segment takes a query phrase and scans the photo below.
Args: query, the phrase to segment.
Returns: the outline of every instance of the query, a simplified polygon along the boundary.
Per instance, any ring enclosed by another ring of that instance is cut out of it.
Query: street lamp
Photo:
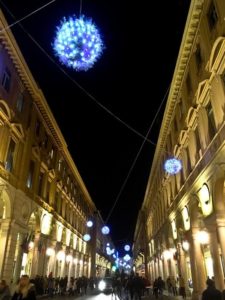
[[[204,230],[199,231],[196,235],[196,237],[199,242],[199,243],[203,245],[208,244],[209,240],[209,234]]]

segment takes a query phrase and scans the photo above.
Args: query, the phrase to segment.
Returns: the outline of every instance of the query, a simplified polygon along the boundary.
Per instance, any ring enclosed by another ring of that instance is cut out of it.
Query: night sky
[[[87,16],[91,17],[100,30],[105,44],[105,48],[102,56],[92,69],[86,72],[77,72],[62,66],[54,55],[52,45],[55,35],[56,27],[64,16],[79,15],[80,2],[72,0],[58,0],[22,22],[25,29],[58,64],[78,83],[99,102],[105,106],[118,117],[145,136],[171,82],[180,45],[189,6],[191,0],[151,1],[83,0],[82,13]],[[35,79],[44,93],[68,145],[69,150],[91,196],[105,221],[117,197],[118,201],[108,221],[115,244],[119,247],[126,242],[132,243],[137,216],[143,200],[155,148],[151,143],[146,142],[123,190],[119,198],[119,193],[143,141],[143,139],[127,128],[113,117],[107,113],[61,71],[37,46],[19,26],[15,25],[12,30],[28,65]],[[0,4],[9,24],[15,21],[1,4],[5,3],[17,20],[50,1],[44,0],[21,1],[9,0],[0,0]],[[164,109],[164,104],[148,137],[156,144]]]

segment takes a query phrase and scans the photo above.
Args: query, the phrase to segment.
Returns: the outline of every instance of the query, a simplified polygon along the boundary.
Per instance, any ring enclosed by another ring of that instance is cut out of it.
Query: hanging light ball
[[[175,158],[173,158],[166,160],[166,161],[164,165],[164,168],[166,172],[172,175],[176,174],[182,169],[182,165],[181,161]]]
[[[93,221],[89,220],[89,222],[88,220],[86,224],[87,226],[87,227],[91,228],[93,225]]]
[[[53,43],[53,46],[56,56],[58,56],[61,63],[78,71],[86,71],[92,67],[97,60],[101,56],[103,49],[103,43],[99,32],[96,26],[92,22],[92,20],[85,18],[87,17],[81,16],[79,19],[74,16],[67,19],[65,18],[61,21],[60,26],[57,27],[56,36]]]
[[[110,231],[109,227],[107,226],[103,226],[101,230],[103,235],[108,235]]]
[[[124,248],[125,251],[130,251],[130,246],[129,245],[125,245]]]
[[[85,234],[83,237],[83,240],[86,241],[86,242],[91,240],[91,236],[89,234]]]

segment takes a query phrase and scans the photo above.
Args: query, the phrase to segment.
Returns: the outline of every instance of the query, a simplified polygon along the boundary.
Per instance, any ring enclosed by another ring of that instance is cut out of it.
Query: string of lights
[[[23,21],[31,16],[35,14],[41,10],[45,8],[51,4],[57,1],[55,0],[51,0],[51,1],[38,8],[21,18],[17,20],[11,24],[0,30],[0,33],[7,30],[11,28],[17,24]],[[14,19],[16,18],[9,12],[9,11],[5,4],[1,1],[0,2],[7,10]]]
[[[18,24],[22,30],[23,30],[36,46],[40,49],[42,53],[44,53],[49,60],[73,83],[90,99],[96,103],[99,107],[113,118],[123,125],[132,132],[147,142],[156,147],[156,143],[151,140],[147,138],[141,133],[132,126],[120,118],[114,113],[99,101],[89,92],[76,80],[67,73],[48,53],[33,37],[24,27],[21,23],[15,22],[14,25]],[[11,16],[15,19],[17,19],[15,17],[6,5],[0,0],[0,2]],[[2,31],[6,30],[3,27]],[[13,24],[11,24],[12,28]]]

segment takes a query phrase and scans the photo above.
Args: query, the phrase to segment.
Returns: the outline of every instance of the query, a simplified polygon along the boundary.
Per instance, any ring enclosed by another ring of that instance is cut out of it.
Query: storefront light
[[[35,242],[31,241],[28,246],[31,251],[34,247],[34,243]]]
[[[47,248],[46,253],[46,255],[50,257],[51,256],[55,254],[55,250],[52,248]]]
[[[182,247],[184,251],[188,251],[190,247],[190,245],[188,241],[183,241],[182,243]]]
[[[166,260],[168,260],[172,258],[172,254],[171,251],[167,250],[164,250],[163,253],[163,258]]]
[[[73,258],[71,255],[67,255],[66,257],[66,261],[67,263],[71,263]]]
[[[202,230],[203,231],[199,231],[196,236],[196,237],[200,244],[204,244],[203,245],[208,243],[209,241],[209,235],[206,231]]]
[[[65,259],[65,255],[64,250],[63,252],[62,250],[58,252],[57,255],[57,260],[59,261],[63,261]]]

